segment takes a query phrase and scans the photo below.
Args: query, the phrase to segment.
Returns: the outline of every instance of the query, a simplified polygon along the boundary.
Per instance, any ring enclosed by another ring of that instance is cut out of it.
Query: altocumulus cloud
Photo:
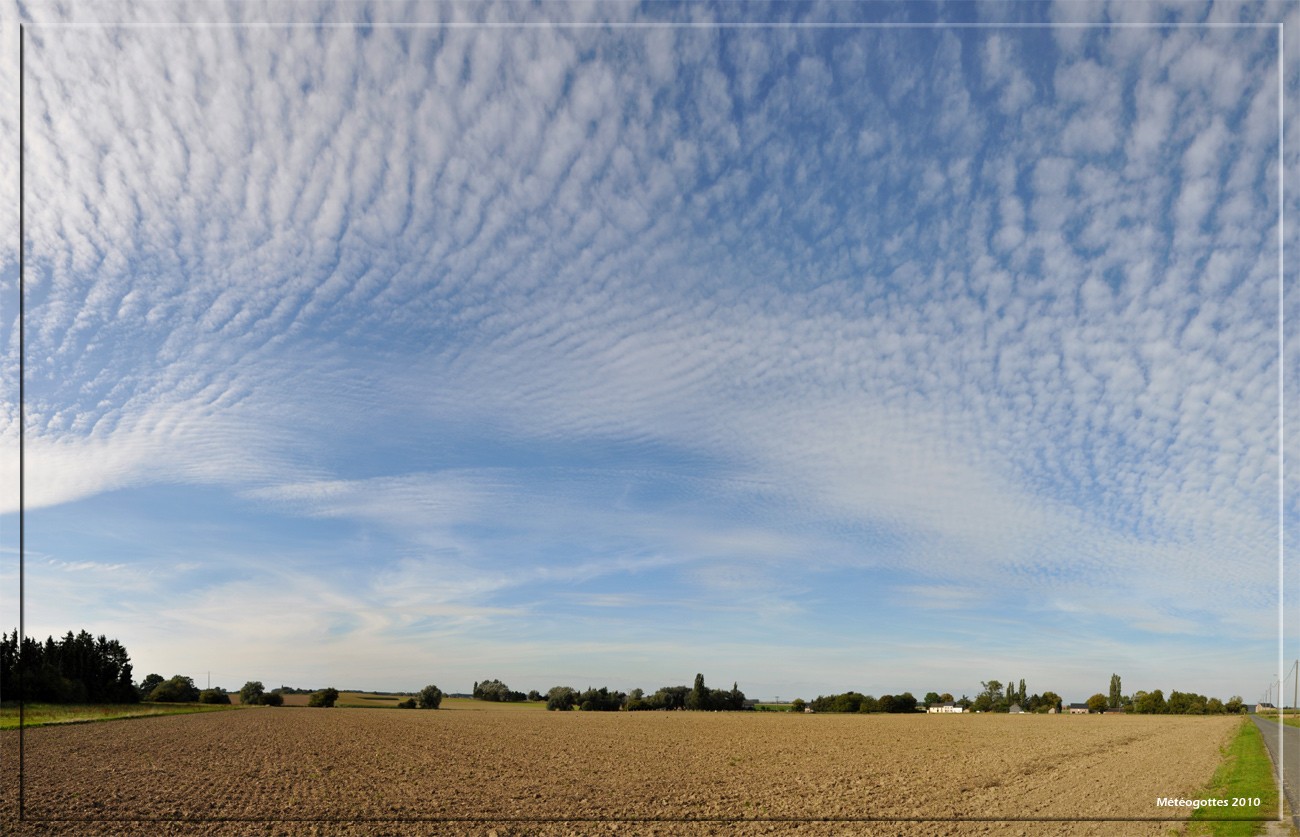
[[[32,11],[27,43],[27,501],[37,533],[158,491],[206,499],[139,516],[139,538],[161,541],[109,561],[91,527],[51,540],[29,596],[95,602],[145,656],[169,659],[217,625],[278,613],[259,656],[255,673],[274,680],[277,654],[315,634],[324,644],[295,658],[307,680],[383,644],[469,683],[475,659],[614,678],[690,677],[698,658],[739,661],[721,676],[781,686],[753,648],[776,629],[803,682],[890,690],[937,671],[932,657],[963,655],[967,681],[1006,661],[1031,661],[1072,635],[1080,663],[1051,670],[1069,689],[1119,660],[1210,654],[1244,643],[1251,665],[1267,666],[1277,590],[1279,381],[1295,385],[1294,347],[1278,356],[1277,51],[1273,28],[1063,26],[907,29],[790,27],[781,22],[849,21],[863,9],[808,7],[768,28],[718,28],[711,21],[756,22],[737,7],[374,6],[361,27],[338,8],[299,4],[255,10],[243,5]],[[16,483],[16,312],[5,307],[2,472]],[[1050,5],[1047,23],[1132,21],[1133,7]],[[87,591],[127,588],[159,605],[118,609]],[[16,295],[16,250],[0,243],[4,293]],[[570,643],[563,623],[599,629],[609,645]],[[204,540],[167,541],[176,519],[207,527]],[[1217,679],[1179,683],[1229,693],[1247,663]],[[164,613],[174,642],[149,638],[149,613]],[[366,669],[404,687],[396,656]],[[5,206],[16,203],[12,162],[3,161]],[[841,683],[844,664],[880,681]],[[10,144],[17,128],[7,106],[0,122]],[[1283,9],[1249,7],[1265,23]]]

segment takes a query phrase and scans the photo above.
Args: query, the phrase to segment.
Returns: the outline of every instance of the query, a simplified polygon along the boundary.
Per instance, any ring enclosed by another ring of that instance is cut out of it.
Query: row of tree
[[[95,637],[84,630],[75,635],[70,631],[59,641],[50,637],[43,643],[29,636],[21,640],[16,629],[10,634],[0,634],[0,693],[8,699],[21,696],[27,701],[58,703],[127,703],[138,701],[138,693],[132,684],[132,669],[126,649],[116,640],[110,640],[102,635]]]
[[[1226,702],[1216,698],[1188,692],[1171,691],[1167,701],[1161,690],[1157,689],[1151,692],[1139,691],[1133,696],[1132,708],[1134,712],[1145,714],[1240,714],[1245,708],[1242,698],[1238,696],[1231,696]]]
[[[200,691],[191,678],[183,675],[175,675],[169,679],[165,679],[160,675],[153,673],[146,676],[136,687],[139,699],[152,702],[200,702],[210,704],[231,704],[230,698],[223,688],[208,689]]]
[[[1139,690],[1131,696],[1123,695],[1121,677],[1117,674],[1112,674],[1107,695],[1096,693],[1085,702],[1090,712],[1102,712],[1119,710],[1141,714],[1240,714],[1247,708],[1240,696],[1232,696],[1226,701],[1190,692],[1171,691],[1167,700],[1160,689],[1149,692]]]
[[[139,699],[154,702],[195,702],[209,704],[231,705],[232,701],[228,692],[221,686],[200,691],[189,676],[177,675],[165,680],[159,674],[149,674],[137,687]],[[285,694],[310,694],[308,705],[315,707],[333,707],[339,695],[338,689],[328,688],[313,692],[283,687],[267,692],[260,681],[248,681],[239,692],[241,705],[283,706]]]
[[[1063,700],[1058,694],[1050,690],[1040,694],[1028,694],[1025,680],[1021,679],[1017,688],[1010,680],[1005,688],[999,680],[981,681],[982,690],[973,701],[964,699],[958,702],[968,711],[1000,713],[1009,712],[1012,706],[1018,706],[1023,712],[1040,713],[1047,713],[1055,710],[1059,712],[1062,708]]]
[[[492,701],[546,701],[547,709],[554,711],[621,711],[678,710],[705,711],[737,711],[749,708],[744,694],[735,682],[730,690],[712,689],[706,686],[702,674],[697,674],[693,686],[666,686],[647,696],[643,689],[636,688],[627,693],[603,687],[598,688],[588,687],[584,692],[568,686],[554,686],[544,695],[534,690],[526,694],[511,690],[499,680],[488,680],[474,683],[473,695],[476,699]]]
[[[790,711],[801,712],[809,708],[816,712],[851,713],[907,713],[916,711],[919,702],[909,691],[897,696],[886,694],[878,698],[853,691],[844,693],[818,697],[808,702],[798,699],[792,702]]]
[[[588,689],[582,693],[568,686],[557,686],[548,691],[546,698],[548,710],[561,711],[576,709],[583,711],[642,711],[665,710],[708,711],[739,711],[747,708],[745,696],[734,682],[731,691],[707,688],[702,674],[697,674],[693,686],[665,686],[648,696],[640,687],[628,693],[612,691],[605,687]]]
[[[949,703],[962,707],[965,711],[1006,712],[1014,705],[1027,712],[1047,712],[1054,708],[1059,711],[1063,701],[1056,693],[1049,691],[1042,694],[1028,695],[1025,681],[1021,679],[1018,686],[1009,684],[1005,688],[998,679],[981,682],[982,690],[973,700],[964,695],[956,700],[951,693],[928,692],[920,702],[909,691],[898,695],[885,694],[878,698],[853,691],[819,697],[807,702],[797,699],[791,703],[791,711],[799,712],[808,709],[818,712],[857,713],[907,713]]]

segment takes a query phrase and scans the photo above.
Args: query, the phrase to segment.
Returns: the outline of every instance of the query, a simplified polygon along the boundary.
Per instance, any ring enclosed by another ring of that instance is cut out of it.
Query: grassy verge
[[[1248,718],[1243,718],[1241,725],[1231,741],[1223,750],[1223,761],[1209,785],[1196,798],[1228,801],[1229,807],[1200,808],[1193,813],[1187,833],[1191,835],[1212,835],[1216,837],[1247,837],[1264,832],[1266,823],[1262,821],[1276,817],[1278,809],[1278,794],[1272,767],[1261,732]],[[1259,804],[1233,805],[1233,800],[1258,800]]]
[[[63,724],[85,723],[118,719],[229,710],[230,706],[214,705],[154,703],[122,704],[52,704],[30,703],[25,706],[23,714],[23,726],[30,727]],[[19,725],[19,708],[17,703],[0,705],[0,730],[17,729]]]

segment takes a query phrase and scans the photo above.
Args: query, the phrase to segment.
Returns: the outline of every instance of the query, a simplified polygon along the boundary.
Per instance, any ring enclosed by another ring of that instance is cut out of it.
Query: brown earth
[[[991,716],[809,716],[788,714],[471,712],[285,708],[150,718],[25,731],[23,820],[17,819],[18,732],[1,734],[0,832],[8,834],[385,835],[564,835],[610,834],[709,835],[1163,835],[1179,827],[1187,809],[1156,808],[1157,796],[1196,796],[1214,774],[1224,744],[1241,719],[1221,717]]]

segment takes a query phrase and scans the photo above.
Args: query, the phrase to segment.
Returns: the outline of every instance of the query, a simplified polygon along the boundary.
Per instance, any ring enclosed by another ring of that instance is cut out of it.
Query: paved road
[[[1262,732],[1268,749],[1276,767],[1278,763],[1279,744],[1285,760],[1283,765],[1284,787],[1296,827],[1300,829],[1300,728],[1282,725],[1272,720],[1251,716],[1253,720]]]

